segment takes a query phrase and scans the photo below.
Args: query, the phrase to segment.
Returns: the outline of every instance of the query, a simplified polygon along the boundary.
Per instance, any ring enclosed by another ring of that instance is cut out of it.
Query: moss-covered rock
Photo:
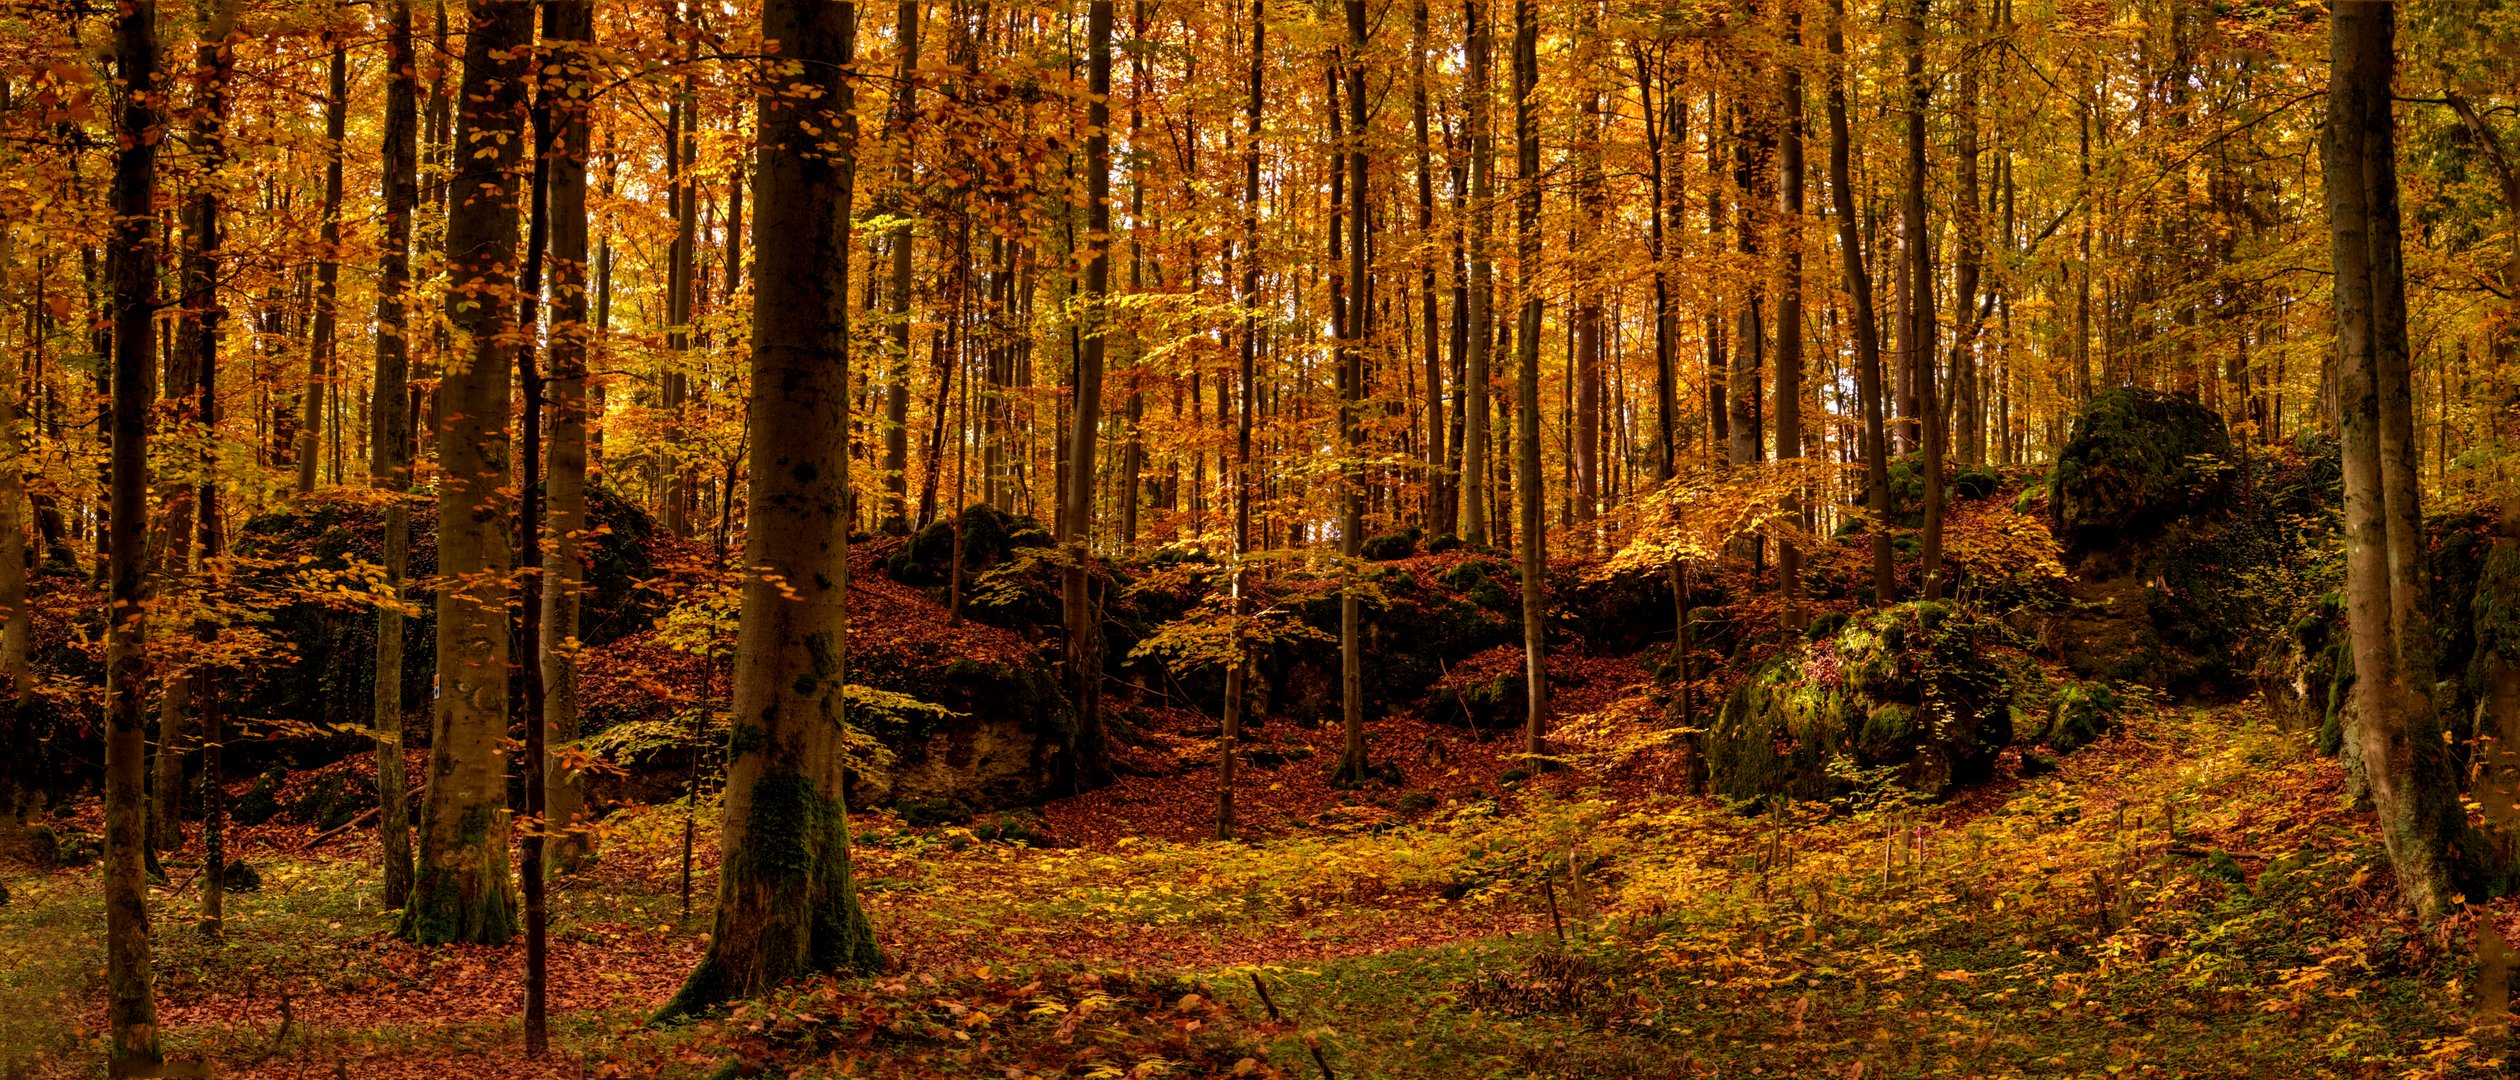
[[[2097,396],[2075,420],[2071,437],[2059,453],[2051,478],[2050,507],[2058,537],[2073,552],[2119,547],[2148,539],[2172,521],[2219,508],[2227,495],[2233,456],[2229,434],[2221,417],[2189,396],[2122,387]]]
[[[287,778],[287,771],[283,768],[273,768],[260,775],[246,791],[235,799],[229,810],[229,817],[240,825],[262,825],[278,815],[283,808],[278,796],[280,788]]]
[[[1752,801],[1778,796],[1809,800],[1840,797],[1883,777],[1925,797],[1941,797],[1959,785],[1991,776],[1996,755],[2011,741],[2012,676],[1984,658],[2000,641],[2001,629],[1937,602],[1914,602],[1857,615],[1826,641],[1793,646],[1755,669],[1735,687],[1701,741],[1712,788],[1730,799]]]

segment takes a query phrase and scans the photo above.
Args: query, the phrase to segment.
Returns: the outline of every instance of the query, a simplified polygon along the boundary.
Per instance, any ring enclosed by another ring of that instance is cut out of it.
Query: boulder
[[[2174,522],[2220,511],[2227,499],[2233,462],[2230,435],[2221,417],[2189,396],[2122,387],[2097,396],[2074,421],[2071,438],[2059,451],[2051,479],[2050,507],[2057,536],[2072,558],[2121,549],[2148,541]]]
[[[1852,616],[1833,636],[1793,645],[1750,671],[1735,687],[1700,740],[1711,787],[1729,800],[1752,802],[1780,796],[1801,800],[1836,799],[1888,780],[1927,798],[1941,798],[1957,786],[1991,777],[1997,755],[2011,742],[2013,697],[2019,669],[1989,661],[2002,641],[2002,629],[1938,602],[1910,602]]]

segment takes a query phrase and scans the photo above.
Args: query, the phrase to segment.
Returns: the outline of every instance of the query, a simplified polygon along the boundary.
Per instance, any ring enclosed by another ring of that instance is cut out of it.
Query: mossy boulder
[[[2116,728],[2127,704],[2123,695],[2106,683],[2074,680],[2056,688],[2046,713],[2044,743],[2059,753],[2068,753],[2089,745]]]
[[[1052,545],[1051,533],[1039,520],[1002,511],[982,502],[966,508],[962,513],[964,582],[967,589],[978,575],[1012,559],[1019,548],[1046,548]],[[943,587],[949,585],[953,559],[955,519],[942,517],[916,533],[884,559],[884,573],[902,584],[925,588]]]
[[[1797,644],[1754,669],[1736,685],[1700,742],[1712,787],[1720,795],[1747,803],[1779,796],[1808,801],[1842,797],[1884,779],[1931,799],[1991,775],[1996,757],[2012,739],[2012,673],[1985,657],[2002,643],[2002,629],[1939,602],[1912,602],[1857,615],[1827,640]]]
[[[2110,549],[2148,540],[2172,521],[2218,510],[2228,495],[2232,461],[2232,442],[2221,416],[2189,396],[2122,387],[2095,397],[2079,416],[2051,474],[2050,509],[2057,535],[2071,554]]]
[[[1370,561],[1385,562],[1406,558],[1417,553],[1421,532],[1418,528],[1413,527],[1398,532],[1378,535],[1366,538],[1360,545],[1361,556]]]
[[[260,775],[246,791],[235,799],[229,809],[229,818],[240,825],[263,825],[280,813],[283,807],[279,799],[279,792],[287,777],[286,768],[273,768]]]

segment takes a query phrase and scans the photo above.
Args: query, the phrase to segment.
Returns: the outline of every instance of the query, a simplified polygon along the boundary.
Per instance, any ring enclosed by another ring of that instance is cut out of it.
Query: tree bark
[[[1887,467],[1888,449],[1878,318],[1857,219],[1851,177],[1851,137],[1847,106],[1843,0],[1832,0],[1827,46],[1832,62],[1827,108],[1830,127],[1829,182],[1848,303],[1860,408],[1868,510],[1871,516],[1871,544],[1874,603],[1892,603],[1897,593],[1892,540],[1889,530],[1891,508]]]
[[[1936,386],[1936,317],[1933,297],[1932,242],[1926,230],[1926,110],[1931,90],[1924,67],[1925,25],[1930,0],[1912,0],[1904,30],[1906,63],[1906,165],[1901,204],[1901,229],[1907,279],[1907,321],[1902,325],[1901,356],[1916,396],[1916,414],[1921,431],[1918,443],[1923,484],[1923,522],[1920,567],[1921,593],[1926,600],[1940,599],[1942,588],[1944,493],[1943,469],[1947,431]]]
[[[548,549],[543,559],[542,602],[539,609],[545,737],[556,747],[574,742],[579,735],[577,668],[585,567],[588,402],[585,386],[593,332],[589,322],[587,182],[588,125],[589,49],[595,32],[591,5],[562,1],[545,7],[545,46],[552,54],[546,65],[567,89],[550,106],[555,128],[547,167],[550,297],[548,376],[542,380],[548,412],[548,465],[545,478]],[[546,820],[555,865],[573,873],[593,853],[594,833],[585,816],[585,777],[572,769],[547,777]]]
[[[1805,96],[1799,60],[1790,57],[1782,61],[1780,179],[1783,203],[1777,236],[1784,267],[1777,308],[1773,398],[1775,457],[1780,462],[1797,461],[1805,455],[1802,419],[1803,368],[1802,347],[1802,290],[1805,195],[1805,163],[1804,146]],[[1785,600],[1782,622],[1789,628],[1799,629],[1803,623],[1800,549],[1789,539],[1778,543],[1778,587]],[[1786,12],[1786,48],[1798,54],[1802,45],[1802,14],[1798,8]],[[1797,526],[1804,516],[1799,498],[1788,496],[1785,511]]]
[[[1252,0],[1248,92],[1245,110],[1243,216],[1240,242],[1242,266],[1237,324],[1239,336],[1238,406],[1235,429],[1234,502],[1234,540],[1230,608],[1239,635],[1247,613],[1247,561],[1251,537],[1252,474],[1251,463],[1259,324],[1258,296],[1261,268],[1257,246],[1261,179],[1261,142],[1266,64],[1266,0]],[[1216,824],[1218,840],[1232,840],[1235,832],[1234,793],[1236,758],[1250,662],[1249,643],[1238,640],[1226,674],[1222,713]]]
[[[419,192],[417,171],[418,85],[410,0],[391,0],[386,42],[388,75],[380,152],[383,213],[378,275],[373,396],[370,411],[370,484],[392,496],[385,513],[382,587],[400,600],[407,567],[412,426],[409,339],[410,245]],[[403,685],[404,616],[397,607],[378,607],[372,726],[377,758],[379,808],[377,824],[383,863],[383,907],[404,908],[411,888],[412,870],[403,745]]]
[[[335,380],[335,363],[340,235],[340,210],[343,194],[343,152],[347,114],[347,46],[336,37],[331,46],[327,95],[325,99],[326,163],[313,291],[313,309],[307,386],[303,398],[304,410],[295,445],[297,491],[302,494],[313,492],[318,474],[328,386]]]
[[[1542,199],[1536,114],[1538,109],[1537,18],[1533,0],[1515,0],[1515,112],[1518,176],[1516,220],[1517,287],[1522,303],[1516,334],[1517,463],[1515,484],[1520,488],[1521,583],[1527,698],[1524,750],[1536,767],[1546,750],[1545,596],[1546,544],[1541,470],[1538,351],[1543,301],[1536,288],[1541,244],[1539,221]]]
[[[112,285],[111,447],[108,466],[110,510],[106,546],[109,591],[104,796],[105,817],[103,891],[106,914],[108,1070],[112,1077],[157,1075],[160,1061],[144,862],[146,841],[144,704],[146,691],[143,580],[155,309],[157,304],[154,215],[155,164],[162,98],[154,1],[129,0],[115,17],[114,67],[120,88],[109,244]]]
[[[1112,0],[1092,0],[1088,15],[1089,94],[1087,152],[1087,250],[1083,284],[1084,328],[1076,373],[1059,528],[1066,553],[1062,589],[1068,669],[1079,720],[1072,782],[1079,791],[1107,780],[1108,759],[1100,707],[1101,689],[1100,627],[1090,591],[1094,485],[1106,343],[1110,215],[1109,105],[1113,8]]]
[[[885,510],[880,529],[889,534],[907,533],[907,435],[911,341],[911,308],[914,231],[908,199],[912,177],[911,135],[915,118],[922,0],[903,0],[899,3],[896,36],[899,52],[892,112],[888,125],[897,160],[894,172],[895,212],[903,218],[890,232],[889,338],[892,348],[886,376],[883,431]]]
[[[1343,750],[1332,781],[1343,786],[1361,785],[1370,774],[1363,715],[1362,613],[1356,578],[1364,525],[1363,418],[1364,349],[1369,330],[1372,290],[1367,274],[1371,217],[1365,137],[1368,112],[1364,58],[1370,35],[1366,0],[1344,0],[1348,48],[1343,59],[1348,120],[1343,158],[1347,181],[1347,306],[1339,344],[1339,423],[1344,461],[1341,468],[1341,553],[1343,557],[1340,636]]]
[[[1464,16],[1467,23],[1468,81],[1466,88],[1471,176],[1467,356],[1465,364],[1465,394],[1460,532],[1467,546],[1484,548],[1489,540],[1488,474],[1490,349],[1492,340],[1493,265],[1490,252],[1493,223],[1493,151],[1491,86],[1492,34],[1485,0],[1464,0]]]
[[[764,0],[761,35],[780,55],[800,61],[759,97],[754,199],[757,238],[750,408],[753,424],[744,565],[766,570],[744,584],[733,691],[730,755],[722,816],[722,880],[709,950],[662,1016],[682,1016],[816,971],[872,971],[882,960],[852,877],[838,742],[844,715],[849,468],[846,450],[849,396],[848,276],[855,165],[854,77],[856,6],[827,0]]]
[[[2389,3],[2345,0],[2333,8],[2325,180],[2332,240],[2338,346],[2338,410],[2343,444],[2348,624],[2354,666],[2355,735],[2375,812],[2406,904],[2427,925],[2448,915],[2461,888],[2461,856],[2476,856],[2438,716],[2420,679],[2430,679],[2429,643],[2411,640],[2430,631],[2420,618],[2404,619],[2401,599],[2419,586],[2406,578],[2421,552],[2399,550],[2401,536],[2419,535],[2420,523],[2400,523],[2400,512],[2415,510],[2414,492],[2395,490],[2412,479],[2393,431],[2411,427],[2411,401],[2390,385],[2393,365],[2402,379],[2405,332],[2392,107],[2394,12]]]
[[[519,252],[519,196],[529,185],[524,153],[526,100],[535,5],[531,0],[474,0],[470,5],[446,232],[450,318],[466,361],[446,368],[439,386],[436,431],[440,471],[437,534],[441,586],[436,597],[438,697],[434,707],[430,767],[413,893],[403,912],[401,935],[420,943],[505,943],[516,929],[516,900],[510,869],[505,740],[509,716],[510,590],[509,413],[517,341],[522,337],[513,300]]]

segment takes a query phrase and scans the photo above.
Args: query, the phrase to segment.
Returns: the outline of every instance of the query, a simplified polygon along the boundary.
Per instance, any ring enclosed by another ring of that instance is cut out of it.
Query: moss
[[[2112,547],[2147,538],[2169,522],[2218,501],[2227,490],[2231,442],[2222,418],[2191,397],[2122,387],[2097,396],[2075,420],[2072,436],[2060,451],[2051,478],[2051,513],[2059,536],[2071,549]]]
[[[1417,552],[1421,531],[1413,527],[1399,532],[1367,537],[1360,545],[1360,554],[1369,561],[1382,562],[1409,557]]]
[[[2069,753],[2090,744],[2115,727],[2120,718],[2123,698],[2107,684],[2074,680],[2059,688],[2054,696],[2045,730],[2045,743],[2059,753]]]
[[[706,955],[675,996],[655,1017],[660,1022],[690,1017],[712,1009],[739,994],[759,991],[793,977],[816,972],[872,972],[883,960],[859,898],[849,857],[847,814],[841,799],[824,795],[812,779],[798,772],[780,770],[763,773],[751,787],[739,845],[725,853],[717,926]],[[726,959],[730,941],[738,941],[746,968],[738,971]]]
[[[490,834],[502,811],[496,805],[478,804],[467,808],[460,823],[457,850],[435,865],[422,861],[400,926],[400,936],[420,944],[472,943],[497,945],[506,943],[516,932],[516,915],[504,846]]]
[[[2494,545],[2485,556],[2470,608],[2478,654],[2490,652],[2509,662],[2520,663],[2520,543],[2505,542]]]
[[[1909,603],[1856,615],[1827,640],[1791,649],[1758,667],[1736,685],[1700,741],[1711,784],[1720,796],[1753,803],[1778,795],[1805,801],[1832,798],[1853,792],[1856,781],[1847,769],[1886,770],[1911,789],[1932,798],[1992,773],[1993,759],[2011,739],[2017,675],[1987,660],[1987,650],[2000,640],[1998,628],[1936,603]]]
[[[262,825],[278,814],[282,808],[277,796],[278,790],[288,775],[284,768],[275,768],[264,773],[230,806],[228,815],[232,821],[244,825]]]

